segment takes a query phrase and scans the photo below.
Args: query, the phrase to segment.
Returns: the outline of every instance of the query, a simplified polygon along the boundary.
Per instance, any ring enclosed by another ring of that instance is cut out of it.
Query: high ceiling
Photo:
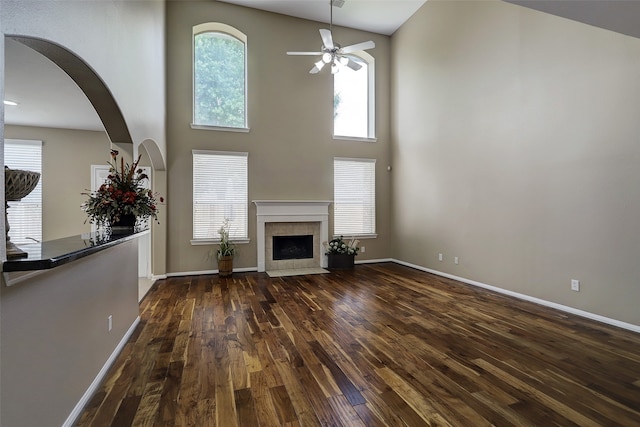
[[[75,84],[65,73],[43,56],[15,41],[7,40],[5,50],[5,99],[15,100],[20,103],[17,107],[5,106],[5,123],[29,126],[95,130],[105,130],[89,101]],[[640,37],[640,1],[616,0],[505,0],[513,3],[636,37]],[[333,24],[384,34],[391,34],[417,11],[427,0],[345,0],[342,7],[333,9]],[[329,22],[329,0],[216,0],[322,22]]]
[[[333,17],[333,24],[387,35],[392,34],[418,10],[427,0],[334,0]],[[217,0],[219,1],[316,21],[329,23],[331,14],[330,5],[330,0]]]

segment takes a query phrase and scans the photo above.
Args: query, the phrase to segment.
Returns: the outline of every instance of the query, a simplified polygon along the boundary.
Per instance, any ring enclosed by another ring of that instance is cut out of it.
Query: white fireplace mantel
[[[265,272],[265,255],[266,251],[265,238],[265,224],[271,222],[320,222],[320,241],[318,249],[321,256],[321,267],[327,267],[327,260],[323,253],[323,249],[322,242],[328,241],[328,208],[331,201],[306,201],[262,200],[256,200],[252,202],[256,205],[257,211],[257,246],[258,272]]]

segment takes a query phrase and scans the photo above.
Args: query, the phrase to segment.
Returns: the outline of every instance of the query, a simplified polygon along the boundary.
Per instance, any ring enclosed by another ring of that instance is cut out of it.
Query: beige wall
[[[80,234],[91,231],[90,223],[85,223],[87,216],[79,207],[88,197],[81,194],[91,189],[91,164],[104,165],[111,160],[109,155],[110,143],[105,132],[87,131],[17,126],[5,126],[5,137],[9,139],[28,139],[43,141],[43,240],[51,240]]]
[[[2,13],[0,17],[3,35],[19,35],[41,38],[61,45],[83,59],[103,80],[121,109],[135,145],[148,138],[154,139],[166,159],[165,126],[164,0],[130,1],[104,1],[80,2],[71,0],[26,2],[1,0]]]
[[[207,252],[215,246],[191,246],[192,228],[192,182],[191,149],[249,152],[249,201],[261,199],[304,200],[333,200],[333,156],[377,158],[377,219],[378,239],[365,241],[366,253],[359,256],[361,260],[389,257],[391,240],[389,229],[390,178],[386,170],[389,160],[389,37],[343,28],[334,28],[334,38],[344,45],[370,40],[375,40],[376,48],[369,52],[376,58],[376,102],[377,110],[376,143],[332,140],[333,94],[331,74],[310,75],[308,71],[314,63],[310,57],[288,57],[285,51],[317,49],[321,42],[318,29],[327,25],[217,2],[169,2],[167,6],[168,146],[169,157],[168,172],[168,272],[203,271],[217,268],[215,260],[207,260]],[[208,21],[224,23],[235,27],[248,36],[249,133],[210,131],[189,129],[192,118],[192,26]],[[250,244],[240,245],[234,267],[257,267],[255,206],[250,203],[249,220]]]
[[[429,1],[392,37],[393,149],[393,221],[395,233],[395,257],[401,260],[640,326],[640,296],[640,265],[638,259],[640,196],[636,186],[640,179],[638,136],[640,132],[640,40],[498,1]],[[570,291],[570,279],[581,280],[580,293]],[[438,262],[437,253],[444,253],[444,262]],[[453,264],[453,256],[460,257],[460,265]]]
[[[2,337],[2,356],[0,360],[0,381],[2,385],[0,423],[3,427],[60,426],[67,419],[138,316],[138,292],[137,279],[138,245],[136,238],[64,265],[42,272],[10,287],[5,286],[4,275],[0,281],[0,333]],[[112,331],[108,330],[108,316],[112,316]]]
[[[70,0],[38,2],[21,2],[0,0],[0,36],[25,36],[39,38],[61,45],[85,61],[103,80],[121,110],[135,146],[145,144],[155,170],[166,171],[166,129],[165,0],[130,1],[110,0],[94,2],[81,2]],[[152,229],[153,240],[154,274],[165,274],[166,242],[166,223]],[[159,182],[166,177],[166,173],[157,173],[154,188],[166,195],[166,182]],[[0,86],[4,85],[4,75],[0,73]],[[4,125],[4,115],[0,119],[0,125]],[[4,232],[4,225],[0,225],[0,231]],[[0,256],[4,249],[0,248]]]

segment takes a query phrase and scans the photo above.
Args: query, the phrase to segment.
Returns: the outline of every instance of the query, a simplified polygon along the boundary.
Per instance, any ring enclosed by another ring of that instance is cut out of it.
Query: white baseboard
[[[219,270],[204,270],[200,271],[195,271],[179,272],[167,273],[165,277],[193,276],[196,275],[205,275],[218,274]],[[232,272],[256,272],[258,267],[247,267],[245,268],[234,268]]]
[[[135,330],[140,321],[140,317],[137,317],[118,344],[101,369],[89,387],[74,408],[62,426],[63,427],[70,427],[74,425],[86,405],[102,383],[111,366],[114,362],[126,344],[128,340]]]
[[[451,279],[474,286],[480,287],[486,289],[527,301],[573,314],[593,320],[635,332],[640,334],[640,325],[636,325],[603,316],[545,300],[533,297],[494,286],[457,276],[431,269],[417,265],[394,259],[393,262],[402,265],[433,274]]]
[[[177,277],[184,276],[205,275],[218,274],[219,270],[203,270],[199,271],[195,271],[179,272],[167,273],[164,277]],[[396,261],[390,258],[380,259],[363,260],[355,261],[355,264],[380,263],[385,262],[394,262]],[[256,272],[258,271],[257,267],[248,267],[244,268],[234,268],[232,272]]]
[[[390,258],[385,258],[387,259],[379,259],[361,260],[357,260],[356,259],[355,264],[367,264],[378,263],[391,262],[395,262],[395,260]]]

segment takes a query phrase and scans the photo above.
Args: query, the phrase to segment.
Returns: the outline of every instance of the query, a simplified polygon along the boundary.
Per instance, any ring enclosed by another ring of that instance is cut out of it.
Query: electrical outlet
[[[438,254],[438,259],[440,262],[443,261],[443,254],[441,253]]]
[[[108,317],[108,331],[110,332],[112,330],[113,324],[113,317],[114,316],[110,315]]]
[[[575,279],[572,279],[571,282],[571,290],[574,291],[579,292],[580,290],[580,281]]]
[[[366,248],[365,246],[361,246],[360,251],[361,253],[365,253],[366,252]]]
[[[454,257],[454,264],[457,264],[455,265],[459,264],[459,259],[456,255],[456,257]]]

